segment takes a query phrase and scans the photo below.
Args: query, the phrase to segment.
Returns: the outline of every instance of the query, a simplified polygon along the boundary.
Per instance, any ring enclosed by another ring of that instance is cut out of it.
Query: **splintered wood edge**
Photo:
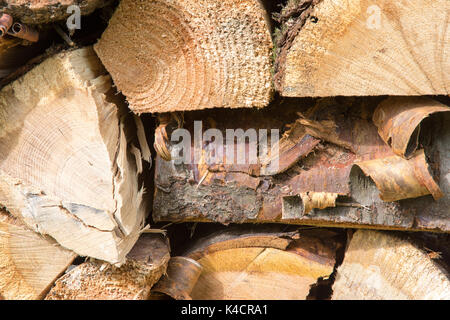
[[[82,217],[71,216],[71,207],[55,198],[44,194],[34,186],[27,186],[22,182],[1,171],[4,197],[3,201],[14,215],[22,217],[24,222],[36,231],[50,235],[62,245],[75,251],[81,255],[91,256],[114,263],[122,263],[126,254],[136,241],[145,216],[144,208],[141,204],[143,189],[139,190],[129,189],[129,180],[136,178],[135,168],[127,160],[126,140],[123,131],[123,125],[117,116],[117,129],[119,141],[114,142],[111,136],[112,131],[102,121],[99,126],[100,138],[108,149],[107,154],[113,164],[116,168],[115,173],[120,172],[120,176],[113,174],[114,192],[111,196],[116,200],[120,199],[121,205],[133,208],[136,207],[134,221],[130,214],[126,215],[120,210],[115,210],[114,219],[121,229],[113,232],[104,232],[101,226],[98,230]],[[21,104],[23,111],[17,108],[3,112],[0,122],[2,129],[0,133],[0,138],[4,138],[21,125],[26,114],[42,101],[49,100],[48,94],[62,91],[65,87],[82,88],[94,103],[96,108],[101,107],[103,111],[108,112],[107,117],[114,116],[118,108],[105,100],[105,93],[111,89],[111,81],[109,77],[104,75],[105,71],[91,47],[61,53],[48,59],[14,82],[3,88],[1,92],[4,96],[2,103],[8,96],[20,93]],[[32,216],[23,213],[23,204],[28,201],[23,193],[30,192],[34,194],[41,194],[40,200],[45,208],[46,214],[51,214],[63,219],[59,222],[55,219],[41,219],[37,216]],[[66,227],[71,228],[81,241],[81,245],[70,236],[71,232],[61,232],[61,223],[66,223]],[[28,91],[27,86],[37,83],[43,88],[51,84],[52,91],[46,90]],[[98,250],[98,243],[108,244],[115,253]],[[46,81],[42,81],[40,73],[43,68],[56,71],[46,75]]]

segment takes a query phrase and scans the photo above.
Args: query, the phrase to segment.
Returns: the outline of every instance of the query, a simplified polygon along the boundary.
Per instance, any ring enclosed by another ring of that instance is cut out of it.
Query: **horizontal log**
[[[174,164],[180,148],[176,142],[165,143],[174,155],[173,161],[166,161],[157,156],[155,174],[155,189],[153,218],[158,221],[214,221],[223,223],[262,222],[274,222],[328,226],[409,230],[450,231],[450,221],[447,210],[450,200],[448,144],[450,140],[449,116],[447,111],[422,121],[421,145],[425,147],[428,162],[405,172],[405,181],[396,181],[397,188],[403,188],[402,183],[411,183],[417,179],[428,182],[426,193],[442,194],[442,198],[435,200],[429,195],[409,199],[407,194],[397,201],[383,201],[380,197],[380,191],[372,179],[362,174],[351,175],[351,170],[355,164],[378,159],[381,163],[378,169],[387,173],[392,168],[383,160],[396,156],[391,147],[381,139],[371,118],[379,99],[329,99],[319,100],[315,105],[283,106],[283,115],[274,110],[282,106],[275,106],[258,113],[241,111],[238,116],[226,111],[215,111],[192,114],[185,114],[184,125],[194,139],[193,120],[215,119],[204,123],[204,131],[212,126],[225,136],[226,129],[273,128],[281,129],[292,122],[293,113],[301,112],[296,122],[305,132],[321,141],[310,153],[293,164],[287,171],[271,175],[260,175],[264,168],[261,161],[254,165],[237,165],[224,163],[219,165],[208,164],[206,151],[198,164]],[[192,142],[191,153],[194,154],[197,147]],[[245,143],[247,152],[250,143]],[[305,210],[305,205],[312,209]]]
[[[3,12],[10,14],[17,20],[27,24],[43,24],[66,19],[76,11],[68,10],[69,7],[74,5],[79,8],[80,14],[84,15],[92,13],[96,9],[106,5],[111,1],[97,0],[35,0],[31,1],[19,0],[2,0],[0,3],[0,13]]]

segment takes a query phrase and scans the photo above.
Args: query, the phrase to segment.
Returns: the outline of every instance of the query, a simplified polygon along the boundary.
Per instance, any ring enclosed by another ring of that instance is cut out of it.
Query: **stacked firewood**
[[[286,1],[226,0],[7,1],[0,13],[0,299],[450,299],[450,211],[450,63],[449,0],[372,1],[368,0],[290,0]]]

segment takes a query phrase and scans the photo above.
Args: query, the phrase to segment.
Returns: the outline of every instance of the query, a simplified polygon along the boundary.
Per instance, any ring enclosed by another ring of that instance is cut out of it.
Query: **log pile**
[[[283,1],[237,0],[58,1],[54,0],[30,1],[0,0],[0,299],[92,300],[97,299],[257,300],[290,299],[450,299],[450,146],[450,33],[448,29],[449,0],[372,1],[294,0]],[[65,24],[73,13],[81,23],[80,30]]]

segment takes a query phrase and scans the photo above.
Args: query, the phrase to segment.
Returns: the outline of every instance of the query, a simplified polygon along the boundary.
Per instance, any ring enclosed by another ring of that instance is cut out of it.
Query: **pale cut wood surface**
[[[430,258],[426,253],[407,240],[401,239],[391,234],[376,231],[358,230],[354,235],[346,251],[343,263],[338,269],[336,280],[333,286],[333,295],[332,299],[337,300],[345,299],[366,300],[391,300],[395,299],[446,300],[450,299],[450,282],[448,274],[434,262]]]
[[[26,228],[21,223],[4,212],[0,210],[0,296],[7,300],[28,299],[41,299],[56,279],[71,263],[76,255],[72,252],[61,247],[52,239],[48,237],[44,237]]]
[[[75,267],[57,280],[54,286],[46,297],[45,300],[144,300],[149,298],[151,288],[165,272],[170,257],[168,241],[161,236],[156,234],[143,234],[139,239],[127,257],[126,263],[120,267],[116,267],[109,264],[93,259]]]
[[[206,246],[201,239],[192,247],[188,257],[195,257],[203,269],[197,282],[190,293],[191,299],[242,299],[246,300],[283,299],[294,299],[299,300],[306,299],[310,292],[311,285],[315,284],[320,277],[325,278],[329,277],[333,271],[335,260],[335,253],[338,243],[326,233],[311,234],[308,230],[297,233],[280,233],[276,227],[274,232],[268,228],[257,233],[258,227],[253,232],[240,234],[230,232],[218,233],[216,237],[205,238]],[[280,241],[276,241],[276,237],[280,237]],[[284,238],[285,243],[281,244]]]
[[[450,22],[450,2],[446,0],[408,0],[400,1],[346,0],[342,1],[322,0],[313,9],[310,16],[285,52],[285,61],[280,61],[284,68],[278,88],[282,95],[291,97],[324,96],[419,95],[449,94],[450,89]]]
[[[139,2],[131,0],[121,1],[106,30],[94,48],[111,75],[118,89],[126,96],[132,110],[137,113],[148,112],[166,112],[182,110],[193,110],[217,107],[239,108],[244,107],[265,107],[271,98],[271,53],[272,43],[265,11],[259,0],[208,0],[202,1],[180,0],[163,0]]]
[[[145,211],[142,200],[142,190],[138,186],[136,160],[129,161],[126,132],[119,108],[108,100],[111,96],[111,82],[91,47],[89,47],[59,54],[48,59],[23,76],[0,91],[0,201],[14,216],[19,217],[32,229],[42,234],[50,235],[64,247],[68,248],[83,256],[90,256],[113,263],[122,263],[126,254],[136,241],[145,218]]]

